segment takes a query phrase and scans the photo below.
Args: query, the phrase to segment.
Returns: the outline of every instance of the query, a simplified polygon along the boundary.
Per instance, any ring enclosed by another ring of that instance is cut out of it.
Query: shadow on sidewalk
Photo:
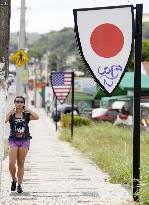
[[[20,194],[16,192],[11,192],[9,195],[13,197],[14,196],[30,196],[30,192],[24,192]]]

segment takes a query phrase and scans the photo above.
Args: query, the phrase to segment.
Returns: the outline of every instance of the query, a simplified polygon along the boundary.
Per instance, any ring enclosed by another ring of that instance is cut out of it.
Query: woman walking
[[[28,124],[30,120],[38,120],[39,118],[38,114],[29,109],[25,107],[25,101],[24,97],[20,96],[17,96],[14,101],[15,106],[8,114],[7,112],[5,122],[6,124],[9,120],[10,126],[10,134],[8,139],[9,149],[9,171],[12,179],[11,186],[11,191],[15,191],[16,189],[16,183],[18,182],[17,190],[18,194],[23,192],[21,185],[23,180],[24,172],[24,166],[25,158],[29,149],[31,136],[30,135],[29,128]],[[16,176],[16,161],[18,169],[17,173],[17,179]]]

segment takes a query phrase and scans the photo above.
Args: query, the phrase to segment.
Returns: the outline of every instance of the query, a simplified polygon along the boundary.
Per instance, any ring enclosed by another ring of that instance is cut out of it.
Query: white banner
[[[117,7],[91,8],[87,9],[74,9],[75,28],[77,41],[81,56],[84,62],[87,66],[91,74],[94,79],[101,87],[105,91],[110,95],[118,85],[122,79],[129,56],[131,51],[133,35],[133,10],[132,6],[119,6]]]

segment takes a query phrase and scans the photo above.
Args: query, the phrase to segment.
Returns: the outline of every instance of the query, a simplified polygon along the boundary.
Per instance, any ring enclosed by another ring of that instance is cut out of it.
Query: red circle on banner
[[[93,50],[96,54],[102,57],[107,58],[113,57],[117,55],[122,49],[124,44],[124,37],[122,31],[116,26],[112,24],[106,23],[104,24],[102,24],[96,27],[92,33],[90,39],[90,43]]]

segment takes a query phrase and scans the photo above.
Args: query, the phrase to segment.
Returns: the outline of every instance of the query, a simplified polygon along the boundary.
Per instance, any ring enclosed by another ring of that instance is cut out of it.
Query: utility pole
[[[11,0],[0,0],[0,123],[1,121],[0,126],[0,189],[1,187],[1,179],[2,169],[3,151],[3,145],[4,127],[4,118],[5,112],[6,106],[5,108],[6,102],[5,83],[6,83],[5,81],[8,75],[8,65],[9,59],[8,55],[9,45],[10,25],[10,16]]]
[[[45,66],[45,75],[46,85],[47,85],[49,81],[48,78],[49,80],[48,75],[48,61],[49,51],[46,52]]]
[[[21,0],[21,5],[20,20],[20,29],[19,36],[18,49],[25,49],[25,42],[26,38],[25,27],[25,14],[26,10],[25,5],[25,0]],[[24,93],[22,82],[22,75],[24,67],[23,65],[21,68],[17,68],[16,75],[16,93],[17,97],[19,95],[23,95]]]

